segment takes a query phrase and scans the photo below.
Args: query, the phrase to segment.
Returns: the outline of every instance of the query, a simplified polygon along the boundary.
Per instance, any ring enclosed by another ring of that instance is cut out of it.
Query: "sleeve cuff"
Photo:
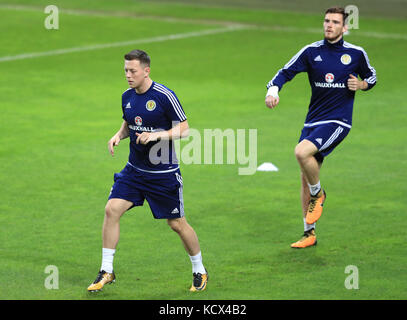
[[[279,88],[279,87],[274,85],[270,87],[267,92],[266,97],[268,96],[272,96],[276,98],[280,97],[278,96]]]

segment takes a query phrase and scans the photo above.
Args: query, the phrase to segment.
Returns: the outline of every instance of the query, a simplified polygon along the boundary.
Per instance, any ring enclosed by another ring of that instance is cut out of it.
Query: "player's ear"
[[[149,76],[150,72],[151,71],[149,66],[147,66],[144,68],[145,78],[147,78]]]
[[[150,73],[150,67],[146,65],[144,68],[144,75],[148,76]]]
[[[346,24],[344,24],[343,29],[343,33],[347,33],[348,31],[348,25]]]

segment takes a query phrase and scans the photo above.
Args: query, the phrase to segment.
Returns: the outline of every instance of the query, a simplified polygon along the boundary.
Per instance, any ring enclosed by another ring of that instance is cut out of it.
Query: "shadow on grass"
[[[273,260],[280,266],[284,266],[285,272],[289,271],[296,272],[301,269],[310,269],[322,267],[327,265],[328,263],[325,259],[318,254],[318,247],[311,247],[309,248],[301,249],[297,249],[289,248],[278,251],[279,252],[272,256],[275,258]]]

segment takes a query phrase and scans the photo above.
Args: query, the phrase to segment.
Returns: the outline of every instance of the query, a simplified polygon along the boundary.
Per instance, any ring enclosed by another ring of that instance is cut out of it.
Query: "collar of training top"
[[[327,39],[324,39],[324,44],[328,46],[328,47],[337,48],[342,46],[344,42],[343,38],[343,36],[340,40],[334,43],[330,43]]]

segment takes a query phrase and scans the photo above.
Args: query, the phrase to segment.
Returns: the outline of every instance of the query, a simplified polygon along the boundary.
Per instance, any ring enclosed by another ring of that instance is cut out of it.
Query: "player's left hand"
[[[266,96],[265,103],[268,108],[272,109],[277,106],[277,105],[279,102],[279,97],[274,97],[270,95],[268,96]]]
[[[360,80],[352,74],[349,74],[350,77],[347,82],[348,88],[349,90],[354,91],[358,91],[356,90],[362,89],[362,81],[358,81]]]
[[[148,133],[150,132],[143,132],[140,134],[136,132],[137,139],[136,140],[136,144],[138,144],[140,143],[145,145],[146,144],[153,141],[157,141],[159,137],[158,134],[158,132],[154,132]]]

